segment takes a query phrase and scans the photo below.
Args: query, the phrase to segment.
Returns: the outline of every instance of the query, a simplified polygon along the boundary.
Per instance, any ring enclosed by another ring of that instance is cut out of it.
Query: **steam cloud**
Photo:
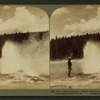
[[[35,32],[47,30],[49,29],[49,25],[48,24],[49,20],[48,17],[45,12],[41,10],[41,12],[45,13],[44,14],[44,17],[38,18],[35,14],[31,14],[26,8],[25,6],[22,7],[16,7],[16,9],[15,13],[13,17],[8,19],[9,20],[5,21],[1,18],[0,19],[0,34],[3,33],[1,34],[5,33],[9,33],[9,34],[13,32],[15,33],[16,32],[20,32],[18,31],[23,32],[28,32],[26,31]],[[10,6],[4,6],[4,8],[8,8]],[[34,10],[33,7],[32,9]]]
[[[100,71],[100,43],[98,42],[89,41],[89,43],[88,41],[84,49],[84,53],[83,66],[83,73],[95,73]]]
[[[48,54],[49,50],[49,43],[47,38],[40,41],[38,41],[31,35],[29,39],[30,40],[25,41],[21,44],[10,41],[6,41],[4,47],[3,45],[2,53],[2,57],[0,61],[0,63],[1,73],[5,73],[5,74],[9,73],[13,73],[16,72],[21,69],[22,70],[27,74],[30,75],[35,76],[33,75],[37,76],[43,74],[44,74],[48,75],[49,73],[49,52]]]

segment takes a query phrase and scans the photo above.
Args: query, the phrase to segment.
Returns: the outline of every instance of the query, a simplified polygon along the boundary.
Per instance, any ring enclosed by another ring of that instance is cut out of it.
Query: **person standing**
[[[70,77],[72,68],[71,57],[69,57],[68,60],[68,77]]]

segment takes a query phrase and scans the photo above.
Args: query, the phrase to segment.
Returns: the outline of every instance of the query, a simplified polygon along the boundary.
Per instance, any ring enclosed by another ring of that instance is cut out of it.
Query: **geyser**
[[[16,46],[10,41],[8,42],[6,42],[2,50],[2,54],[1,65],[0,63],[1,67],[0,65],[1,69],[1,73],[6,73],[4,74],[9,73],[17,72],[20,68],[20,63],[19,56]]]
[[[100,71],[100,43],[98,42],[88,41],[86,44],[85,49],[84,47],[84,52],[83,65],[83,73],[95,73]]]
[[[21,69],[22,70],[26,73],[24,74],[35,76],[41,75],[41,74],[45,75],[49,75],[49,43],[48,38],[38,41],[36,40],[34,36],[30,36],[30,38],[26,41],[25,41],[22,43],[21,44],[16,42],[10,41],[6,41],[2,49],[2,58],[0,60],[0,70],[1,68],[0,72],[6,74],[10,73],[14,73]]]

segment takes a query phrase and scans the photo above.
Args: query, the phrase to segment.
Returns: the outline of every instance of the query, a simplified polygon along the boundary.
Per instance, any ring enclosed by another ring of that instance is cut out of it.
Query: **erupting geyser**
[[[100,71],[100,43],[98,42],[88,41],[86,44],[85,49],[84,47],[84,52],[83,65],[83,73],[95,73]]]
[[[49,75],[49,43],[48,38],[42,39],[44,40],[37,41],[34,36],[30,36],[30,38],[26,41],[22,42],[24,43],[19,43],[11,41],[6,41],[2,49],[2,58],[0,60],[0,70],[1,68],[0,72],[4,74],[13,73],[14,73],[21,69],[22,70],[23,70],[25,74],[35,76],[41,75],[41,74],[45,75]]]
[[[10,42],[6,42],[2,50],[2,54],[1,63],[1,67],[0,65],[1,69],[1,73],[5,73],[4,74],[8,73],[12,73],[17,72],[20,68],[20,63],[19,54],[18,54],[16,46],[12,43],[14,42],[8,41]]]

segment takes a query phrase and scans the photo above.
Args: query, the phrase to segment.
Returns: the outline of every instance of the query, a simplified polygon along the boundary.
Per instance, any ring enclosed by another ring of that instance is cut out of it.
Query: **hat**
[[[68,59],[71,59],[71,57],[68,57]]]

